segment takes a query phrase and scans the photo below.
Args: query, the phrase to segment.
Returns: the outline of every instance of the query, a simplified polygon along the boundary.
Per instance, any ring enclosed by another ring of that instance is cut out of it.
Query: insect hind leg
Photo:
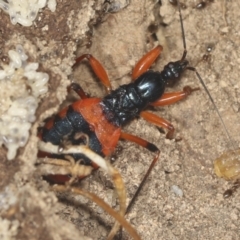
[[[126,212],[127,213],[130,211],[137,197],[141,191],[150,174],[156,163],[158,159],[160,154],[160,150],[153,144],[141,138],[134,135],[122,132],[121,133],[121,137],[119,138],[133,142],[145,148],[150,151],[155,153],[154,159],[152,161],[140,184],[138,187],[138,188],[128,205]]]

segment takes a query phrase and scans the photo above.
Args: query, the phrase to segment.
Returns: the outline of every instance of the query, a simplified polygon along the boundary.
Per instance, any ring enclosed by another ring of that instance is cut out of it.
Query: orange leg
[[[74,67],[81,61],[85,59],[87,59],[89,62],[94,72],[100,80],[105,87],[107,91],[107,93],[110,93],[112,89],[112,87],[108,76],[106,71],[100,62],[96,59],[90,54],[84,54],[76,59],[76,62],[73,67]]]
[[[167,139],[172,139],[173,137],[174,131],[175,131],[174,127],[171,123],[164,119],[150,112],[146,111],[142,111],[140,114],[140,116],[149,122],[152,123],[157,126],[164,128],[168,130],[168,132],[166,136]]]
[[[159,45],[153,49],[146,54],[138,61],[133,70],[132,75],[132,79],[135,80],[142,74],[147,71],[160,54],[163,49],[164,48],[160,45]]]
[[[121,132],[121,134],[120,138],[126,140],[133,142],[147,149],[152,152],[156,153],[156,154],[153,160],[141,182],[138,188],[127,207],[126,213],[128,213],[130,210],[140,192],[144,185],[148,177],[157,161],[159,157],[160,151],[155,145],[141,138],[127,133]]]
[[[150,105],[155,106],[164,106],[172,104],[177,102],[186,98],[194,91],[201,90],[198,88],[192,89],[191,87],[187,86],[183,88],[183,91],[170,93],[164,93],[160,99],[150,104]]]

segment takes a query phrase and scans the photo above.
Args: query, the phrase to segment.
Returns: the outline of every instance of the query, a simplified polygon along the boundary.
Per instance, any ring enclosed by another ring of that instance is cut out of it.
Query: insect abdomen
[[[89,98],[75,102],[71,105],[60,112],[54,117],[48,120],[46,124],[41,131],[40,136],[42,140],[46,142],[50,142],[55,145],[59,145],[64,140],[68,141],[74,145],[81,144],[88,145],[90,149],[91,149],[98,154],[102,155],[102,156],[111,154],[115,147],[119,139],[121,130],[117,127],[108,122],[102,111],[102,106],[98,103],[100,103],[101,99],[95,98]],[[76,135],[86,134],[87,138],[80,138]]]
[[[55,145],[60,145],[63,140],[67,140],[74,145],[81,144],[88,145],[93,151],[103,156],[101,143],[99,141],[94,131],[92,131],[90,126],[88,122],[84,118],[80,112],[76,112],[72,107],[72,104],[70,106],[62,110],[60,113],[49,120],[48,121],[42,131],[41,137],[44,142],[50,142]],[[77,160],[84,157],[80,154],[74,154],[73,157]],[[77,135],[78,133],[87,135],[87,139],[83,137],[84,138],[78,138]],[[61,114],[65,112],[67,114]],[[87,161],[86,159],[86,164],[88,165]]]

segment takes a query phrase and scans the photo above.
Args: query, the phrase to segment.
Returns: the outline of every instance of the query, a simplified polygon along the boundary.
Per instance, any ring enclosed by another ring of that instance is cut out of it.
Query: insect
[[[234,150],[225,152],[219,157],[215,160],[214,165],[214,169],[217,176],[225,179],[225,180],[234,182],[232,187],[224,192],[223,196],[226,198],[230,197],[240,186],[240,149],[236,150]]]
[[[185,70],[190,70],[195,72],[197,76],[215,107],[219,116],[220,115],[201,77],[194,67],[189,66],[189,62],[186,59],[187,54],[185,37],[181,12],[179,3],[177,0],[183,39],[183,46],[184,50],[180,60],[168,63],[161,72],[149,70],[150,67],[160,54],[163,48],[159,45],[152,49],[138,61],[133,70],[131,83],[123,85],[113,91],[106,71],[100,62],[90,54],[85,54],[77,58],[74,67],[80,62],[84,60],[88,61],[94,72],[106,89],[107,95],[103,98],[89,98],[78,84],[74,83],[69,86],[80,96],[81,100],[75,102],[62,110],[55,116],[47,120],[45,126],[40,129],[39,134],[40,139],[45,142],[50,142],[55,145],[60,145],[63,141],[67,140],[73,145],[84,145],[88,144],[89,148],[101,156],[109,156],[114,150],[119,139],[129,140],[147,149],[155,154],[153,159],[149,167],[138,188],[128,206],[127,211],[128,212],[142,188],[159,157],[160,151],[157,146],[139,137],[123,132],[121,128],[137,117],[141,117],[150,123],[168,130],[166,137],[172,140],[175,129],[173,125],[166,120],[146,110],[148,106],[163,106],[175,103],[186,98],[193,92],[200,89],[198,88],[184,87],[182,91],[169,93],[165,93],[165,88],[168,84],[177,82]],[[70,156],[80,164],[96,169],[99,167],[83,154],[74,153]],[[45,176],[50,180],[64,183],[72,178],[67,175],[54,175]],[[66,156],[60,155],[52,155],[51,157],[63,158]],[[90,172],[78,176],[83,179]]]

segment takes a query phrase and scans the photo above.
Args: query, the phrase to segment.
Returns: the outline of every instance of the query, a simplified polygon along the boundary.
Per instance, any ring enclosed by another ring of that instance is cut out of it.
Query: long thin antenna
[[[200,75],[194,67],[187,67],[186,69],[190,70],[195,72],[198,78],[205,90],[205,91],[207,94],[214,107],[216,112],[217,112],[217,116],[218,115],[222,125],[229,140],[233,148],[234,149],[235,149],[234,144],[231,138],[226,126],[218,109],[210,93]]]
[[[233,142],[228,131],[220,113],[210,93],[200,75],[194,67],[192,67],[188,66],[186,69],[190,70],[195,72],[199,80],[208,96],[214,107],[216,112],[220,119],[222,125],[226,134],[228,139],[229,139],[231,146],[232,144],[233,149],[235,149]],[[183,42],[183,46],[184,50],[183,55],[181,61],[185,60],[187,53],[186,42],[184,29],[183,22],[180,5],[179,0],[177,0],[179,14],[181,27]]]
[[[177,0],[179,15],[181,27],[182,36],[183,44],[183,48],[184,50],[183,55],[181,61],[183,61],[186,57],[187,53],[186,42],[184,29],[182,16],[181,11],[180,4],[178,0]]]

